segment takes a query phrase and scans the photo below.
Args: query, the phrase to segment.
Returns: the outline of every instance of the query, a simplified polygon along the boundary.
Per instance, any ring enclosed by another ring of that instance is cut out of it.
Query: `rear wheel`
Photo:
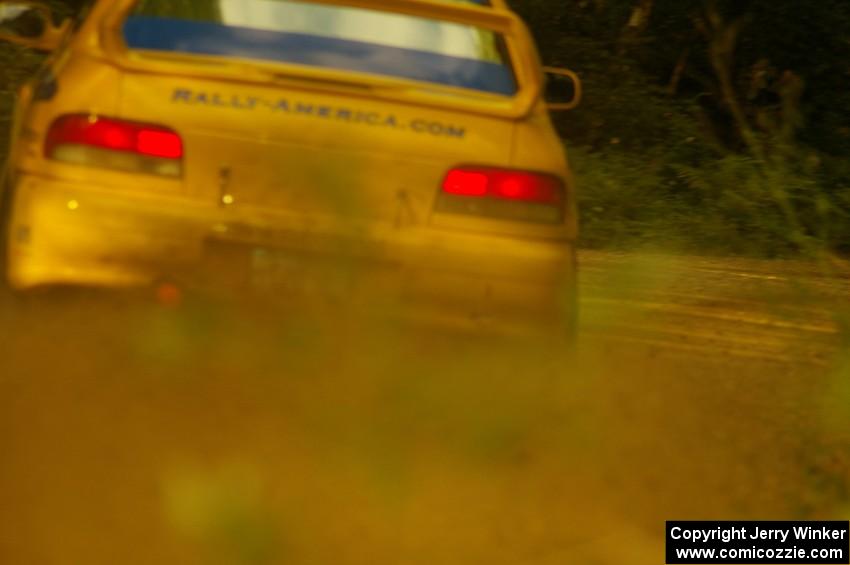
[[[579,300],[578,267],[577,254],[573,248],[571,259],[570,279],[564,282],[561,301],[558,306],[559,307],[556,337],[570,352],[576,349],[579,330]]]
[[[575,376],[576,364],[578,358],[580,325],[580,313],[577,262],[574,254],[570,278],[563,285],[552,330],[547,343],[550,354],[545,355],[548,362],[546,370],[554,382],[564,382]]]
[[[4,296],[12,294],[12,290],[9,284],[8,273],[8,250],[10,233],[12,202],[13,201],[11,184],[6,181],[5,175],[0,176],[0,291]]]
[[[563,320],[561,326],[561,330],[565,345],[572,349],[576,347],[578,338],[579,324],[579,307],[578,290],[577,285],[574,281],[567,290],[567,295],[565,300]]]

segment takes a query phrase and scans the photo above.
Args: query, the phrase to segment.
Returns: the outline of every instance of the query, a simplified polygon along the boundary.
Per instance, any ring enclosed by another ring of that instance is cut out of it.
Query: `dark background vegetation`
[[[846,108],[850,86],[850,3],[842,0],[513,0],[513,6],[531,26],[546,64],[570,67],[580,73],[586,85],[586,99],[580,110],[556,115],[580,183],[584,245],[592,247],[630,247],[659,244],[684,251],[765,256],[850,252],[850,113]],[[0,46],[0,126],[7,124],[13,90],[32,70],[38,59],[19,47]],[[59,14],[78,13],[88,0],[51,0]]]
[[[557,116],[580,179],[585,243],[594,247],[662,242],[700,251],[768,255],[850,250],[850,165],[850,113],[846,110],[850,83],[850,3],[839,0],[800,2],[793,0],[514,0],[514,8],[523,15],[536,35],[547,64],[568,66],[580,73],[586,83],[587,97],[581,110]]]

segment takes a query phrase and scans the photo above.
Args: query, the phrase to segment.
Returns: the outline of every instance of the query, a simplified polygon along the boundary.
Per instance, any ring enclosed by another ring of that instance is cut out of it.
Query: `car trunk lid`
[[[127,72],[123,80],[120,111],[123,118],[150,121],[151,117],[180,133],[185,145],[184,184],[187,195],[233,209],[266,214],[298,214],[337,219],[352,218],[397,222],[400,213],[421,220],[427,218],[444,173],[459,163],[509,163],[514,127],[510,119],[416,106],[402,101],[392,103],[353,93],[347,88],[318,88],[310,82],[291,81],[286,86]]]

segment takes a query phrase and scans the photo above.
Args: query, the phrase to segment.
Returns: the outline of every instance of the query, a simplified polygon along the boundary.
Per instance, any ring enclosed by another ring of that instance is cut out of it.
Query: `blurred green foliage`
[[[0,50],[0,89],[0,164],[4,161],[7,153],[9,144],[8,133],[11,124],[15,93],[20,85],[24,83],[32,74],[42,60],[42,56],[24,48],[11,45],[1,45]]]
[[[139,13],[150,16],[163,17],[171,17],[176,14],[189,19],[195,19],[205,21],[214,21],[218,19],[220,10],[218,3],[209,1],[181,0],[141,0],[138,5],[137,9]]]
[[[850,4],[834,0],[805,5],[789,0],[712,1],[699,0],[514,0],[513,6],[531,25],[546,64],[572,67],[584,78],[587,94],[581,109],[555,118],[572,152],[572,161],[579,177],[585,244],[596,247],[631,246],[661,241],[700,252],[739,253],[770,256],[850,250],[850,115],[842,98],[850,87]]]

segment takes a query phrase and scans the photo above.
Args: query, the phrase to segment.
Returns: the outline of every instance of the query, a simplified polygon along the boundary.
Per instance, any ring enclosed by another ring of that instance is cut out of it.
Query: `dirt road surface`
[[[846,519],[850,513],[850,282],[840,269],[801,263],[587,252],[582,259],[582,330],[576,355],[567,355],[539,342],[473,338],[337,317],[331,309],[297,321],[273,309],[240,310],[226,304],[193,303],[172,310],[134,299],[108,300],[98,297],[18,302],[3,298],[0,314],[0,564],[240,563],[663,564],[664,519]]]

